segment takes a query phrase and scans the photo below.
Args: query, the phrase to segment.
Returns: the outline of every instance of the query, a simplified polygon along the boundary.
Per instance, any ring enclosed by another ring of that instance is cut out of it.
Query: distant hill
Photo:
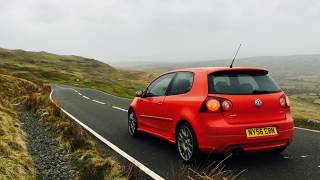
[[[281,56],[265,56],[255,57],[236,59],[234,66],[238,66],[261,67],[266,68],[272,73],[274,78],[279,82],[282,87],[290,89],[296,92],[320,92],[320,54],[316,54],[314,55],[303,55]],[[227,66],[231,63],[231,59],[229,60],[221,60],[203,61],[179,62],[169,62],[135,63],[131,63],[135,66],[128,66],[130,65],[122,66],[125,68],[148,71],[165,71],[178,68],[192,67],[215,66],[219,67],[222,66]]]
[[[128,63],[120,68],[126,68],[131,70],[118,69],[113,67],[98,60],[71,55],[58,55],[41,51],[42,52],[33,52],[21,50],[10,50],[0,48],[0,74],[7,74],[26,79],[38,83],[59,83],[70,84],[85,87],[89,87],[99,89],[117,95],[128,97],[132,97],[137,89],[143,89],[147,83],[153,79],[161,72],[177,68],[209,66],[224,66],[229,65],[231,60],[196,61],[190,62],[154,62]],[[237,59],[234,65],[237,66],[263,67],[269,70],[280,85],[289,92],[296,93],[320,93],[320,54],[313,55],[272,56],[266,56]]]
[[[58,83],[71,84],[86,87],[91,87],[105,91],[114,94],[127,97],[132,97],[137,89],[142,89],[148,81],[154,77],[153,73],[149,73],[138,71],[129,71],[117,69],[109,65],[94,59],[91,59],[78,56],[68,55],[60,55],[44,52],[33,52],[21,50],[11,50],[0,48],[0,74],[6,74],[26,79],[38,83]]]
[[[241,66],[260,67],[264,67],[269,69],[272,71],[292,71],[289,69],[300,72],[319,72],[320,64],[320,53],[315,55],[303,55],[281,56],[262,56],[236,59],[234,66]],[[229,66],[231,62],[231,59],[225,59],[221,60],[199,61],[179,62],[139,62],[128,64],[123,64],[122,67],[139,70],[156,71],[165,71],[178,68],[193,67],[211,66],[212,67],[216,66],[219,67],[225,66]]]
[[[24,88],[32,88],[27,85],[24,80],[2,75],[1,74],[6,74],[22,78],[39,84],[46,83],[60,83],[93,88],[117,95],[127,97],[133,97],[135,91],[144,88],[148,82],[155,78],[161,72],[176,68],[207,66],[225,66],[230,63],[230,60],[207,61],[176,63],[173,62],[169,63],[156,62],[148,63],[133,63],[139,66],[135,67],[134,70],[130,70],[117,69],[109,65],[96,60],[77,56],[58,55],[45,52],[34,52],[19,50],[0,49],[0,90],[0,97],[8,93],[14,98],[16,90],[22,93]],[[281,86],[289,93],[291,100],[293,114],[298,122],[304,123],[309,119],[315,119],[319,120],[320,84],[320,55],[299,55],[295,56],[263,57],[242,58],[236,61],[235,66],[243,66],[264,67],[270,70],[273,76]],[[1,98],[0,103],[6,102],[6,98]],[[140,70],[147,70],[150,72],[144,72]],[[11,80],[7,82],[8,77]]]

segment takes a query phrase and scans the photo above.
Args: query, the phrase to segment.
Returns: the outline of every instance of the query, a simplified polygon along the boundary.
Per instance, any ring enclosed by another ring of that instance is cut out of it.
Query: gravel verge
[[[52,179],[56,180],[61,179],[61,180],[70,179],[76,179],[79,173],[71,166],[67,159],[67,155],[64,151],[60,149],[55,139],[41,122],[37,120],[37,119],[33,113],[29,111],[21,110],[19,114],[22,125],[22,129],[26,132],[27,136],[27,146],[29,152],[32,156],[36,165],[37,171],[37,179],[42,180],[48,180]]]

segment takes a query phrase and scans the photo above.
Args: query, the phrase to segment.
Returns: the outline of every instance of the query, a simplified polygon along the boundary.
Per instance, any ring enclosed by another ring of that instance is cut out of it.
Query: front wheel
[[[138,127],[136,115],[133,109],[130,109],[128,113],[128,131],[131,136],[136,137],[138,134]]]
[[[189,124],[184,122],[185,123],[180,124],[178,128],[177,127],[176,139],[177,143],[176,143],[178,151],[179,154],[183,161],[187,163],[194,161],[197,158],[198,154],[198,146],[194,132],[192,128]]]

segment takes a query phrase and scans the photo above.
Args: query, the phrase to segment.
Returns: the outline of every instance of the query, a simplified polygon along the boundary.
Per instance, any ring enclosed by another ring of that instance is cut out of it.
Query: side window
[[[194,78],[194,73],[190,72],[178,72],[171,86],[171,88],[169,94],[170,95],[175,95],[182,94],[186,93],[190,91],[192,87]]]
[[[173,73],[169,73],[171,74],[167,74],[160,77],[150,84],[150,85],[147,90],[146,97],[150,97],[165,96],[167,89],[172,79],[175,74]]]

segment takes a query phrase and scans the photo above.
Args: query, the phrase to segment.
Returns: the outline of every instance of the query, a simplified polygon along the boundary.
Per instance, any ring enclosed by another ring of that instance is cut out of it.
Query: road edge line
[[[306,128],[298,127],[295,126],[294,128],[297,129],[307,131],[315,132],[320,133],[320,131],[319,130],[315,130]]]
[[[141,170],[152,178],[158,180],[164,180],[164,178],[163,178],[154,172],[144,165],[128,154],[119,148],[103,137],[90,128],[64,109],[56,104],[52,98],[53,90],[51,90],[49,97],[51,102],[53,103],[67,115],[76,122],[80,125],[97,138],[112,149],[123,157],[125,158],[136,166]]]

